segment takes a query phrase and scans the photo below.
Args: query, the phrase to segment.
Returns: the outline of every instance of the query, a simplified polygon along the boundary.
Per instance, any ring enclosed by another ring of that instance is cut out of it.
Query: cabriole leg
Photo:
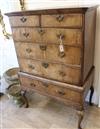
[[[84,113],[83,109],[82,111],[77,111],[78,117],[78,129],[82,129],[81,124],[81,123],[83,119]]]
[[[91,85],[90,92],[90,96],[89,101],[89,105],[92,105],[92,99],[94,91],[94,87],[92,86]]]

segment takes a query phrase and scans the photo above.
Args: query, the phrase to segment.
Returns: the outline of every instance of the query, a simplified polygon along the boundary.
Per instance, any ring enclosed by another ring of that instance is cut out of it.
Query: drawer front
[[[49,83],[48,85],[48,83],[37,80],[30,78],[25,77],[21,75],[20,74],[20,78],[21,84],[23,87],[32,89],[38,92],[38,91],[42,93],[56,97],[63,99],[65,99],[79,103],[83,101],[81,101],[80,93],[79,93],[76,91],[62,87],[52,84]]]
[[[17,54],[20,57],[35,59],[42,59],[51,60],[49,61],[64,63],[74,65],[80,65],[81,63],[81,48],[77,47],[62,46],[64,47],[64,52],[60,52],[60,50],[59,45],[45,44],[29,43],[15,43]]]
[[[12,27],[17,26],[39,26],[39,16],[33,15],[35,16],[13,16],[9,17],[10,23]]]
[[[27,43],[21,42],[19,43],[15,43],[16,51],[17,51],[17,55],[20,57],[26,58],[37,59],[43,59],[44,58],[43,51],[39,48],[42,47],[38,44],[33,43],[35,44],[32,43]]]
[[[80,82],[80,68],[75,68],[67,67],[67,66],[55,63],[53,63],[45,61],[40,61],[25,59],[19,59],[19,61],[20,67],[22,72],[26,72],[32,74],[41,76],[52,79],[60,81],[69,83],[74,84],[79,84]]]
[[[37,42],[42,43],[42,42],[45,43],[51,44],[50,43],[60,44],[61,40],[60,41],[60,36],[64,37],[63,38],[62,40],[63,44],[71,45],[80,46],[81,46],[82,42],[82,30],[80,29],[62,29],[48,28],[50,29],[46,28],[41,28],[43,29],[37,28],[13,28],[12,31],[13,29],[12,33],[13,31],[13,37],[15,41],[21,41],[39,43]]]
[[[72,47],[64,45],[63,44],[64,52],[60,52],[60,46],[58,45],[47,45],[47,49],[45,53],[46,53],[46,57],[47,61],[48,59],[52,61],[57,61],[61,63],[69,64],[74,65],[80,65],[81,63],[81,48],[77,47]]]
[[[18,41],[31,42],[42,42],[41,37],[41,36],[38,31],[38,28],[33,28],[35,29],[31,28],[12,28],[13,38],[14,40],[20,42]]]
[[[43,27],[82,27],[82,14],[58,14],[56,15],[42,15],[41,18],[41,23]]]

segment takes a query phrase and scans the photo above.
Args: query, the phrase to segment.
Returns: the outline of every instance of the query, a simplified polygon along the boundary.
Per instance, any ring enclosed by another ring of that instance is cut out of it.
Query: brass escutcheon
[[[44,51],[48,48],[47,47],[46,45],[40,45],[40,49]]]
[[[41,28],[39,28],[38,31],[40,35],[43,35],[45,32],[46,31]]]
[[[61,58],[65,57],[65,53],[63,52],[59,52],[59,54],[58,54]]]
[[[28,67],[32,69],[36,69],[35,68],[33,65],[29,64]]]
[[[64,17],[64,15],[57,15],[56,18],[57,21],[59,22],[63,21]]]
[[[19,19],[22,21],[20,22],[24,22],[23,23],[27,21],[27,18],[23,17]]]
[[[42,65],[44,68],[48,68],[49,64],[44,62],[43,61]]]
[[[29,35],[29,33],[23,33],[23,37],[24,36],[27,38]]]
[[[62,71],[59,71],[59,74],[63,77],[67,75]]]
[[[31,53],[33,51],[29,48],[26,49],[27,53]]]

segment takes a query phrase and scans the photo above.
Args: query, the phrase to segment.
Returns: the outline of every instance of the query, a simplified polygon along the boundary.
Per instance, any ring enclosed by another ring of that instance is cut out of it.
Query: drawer
[[[80,93],[71,89],[67,89],[67,88],[61,86],[57,86],[57,85],[44,82],[39,80],[35,80],[34,78],[29,78],[25,76],[20,75],[20,79],[22,87],[32,89],[38,92],[42,92],[41,93],[56,97],[67,100],[73,101],[79,103],[81,102],[81,98]]]
[[[22,72],[24,72],[36,75],[43,76],[43,77],[52,79],[60,81],[69,83],[74,84],[79,84],[80,82],[81,71],[80,68],[76,67],[67,67],[66,65],[62,65],[57,63],[53,63],[45,61],[32,60],[28,59],[21,59],[20,57],[19,62],[20,68]]]
[[[59,45],[51,44],[45,44],[29,43],[23,43],[19,42],[21,43],[15,43],[17,54],[20,57],[34,59],[42,59],[51,60],[49,61],[64,63],[74,65],[80,65],[81,63],[81,48],[77,47],[63,46],[64,48],[64,52],[60,52],[59,47]]]
[[[44,27],[82,27],[82,14],[77,14],[73,13],[75,14],[63,14],[49,15],[42,15],[41,18],[41,25]]]
[[[50,28],[15,28],[17,29],[13,28],[12,30],[14,39],[16,41],[22,41],[29,42],[40,43],[44,42],[43,43],[51,44],[52,43],[59,44],[61,41],[60,37],[62,37],[62,40],[63,44],[78,46],[81,46],[82,42],[82,30],[80,29],[66,29]]]
[[[10,23],[12,27],[16,26],[14,27],[19,26],[26,26],[24,27],[28,26],[26,27],[31,26],[39,26],[39,16],[34,15],[32,16],[13,16],[9,17]]]

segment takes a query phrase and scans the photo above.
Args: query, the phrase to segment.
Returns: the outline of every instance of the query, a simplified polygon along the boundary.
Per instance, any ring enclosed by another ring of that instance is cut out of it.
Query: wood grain
[[[79,84],[80,82],[80,68],[74,68],[68,67],[65,65],[58,64],[56,63],[48,62],[44,60],[45,61],[41,61],[26,59],[21,59],[20,57],[19,62],[19,63],[21,71],[32,74],[35,75],[33,74],[41,76],[55,80],[62,81],[73,84]],[[46,69],[43,65],[43,63],[47,63],[48,65],[48,66]],[[30,67],[30,65],[34,67],[35,68]],[[76,75],[77,73],[77,77]]]
[[[25,77],[27,76],[21,76],[20,74],[20,78],[22,86],[24,86],[28,88],[32,88],[32,89],[37,91],[38,93],[38,91],[48,94],[52,96],[55,96],[66,100],[67,99],[71,101],[73,101],[77,103],[81,103],[82,101],[81,94],[79,92],[73,91],[69,89],[61,87],[58,87],[58,86],[46,83],[44,83],[40,81],[35,80],[31,78]]]
[[[13,16],[9,18],[11,26],[13,27],[17,27],[26,26],[26,27],[29,26],[39,26],[39,16],[34,15],[32,16]]]
[[[70,13],[72,14],[64,14],[50,15],[41,15],[41,26],[46,27],[59,27],[57,26],[62,27],[82,27],[82,14],[74,14]]]
[[[63,40],[63,44],[72,45],[81,46],[82,42],[82,30],[78,29],[63,29],[51,28],[13,28],[12,31],[14,40],[19,42],[20,41],[28,42],[41,43],[45,43],[52,44],[50,43],[54,44],[52,43],[60,44],[60,40],[58,36],[59,34],[60,36],[60,34],[64,36]],[[45,33],[41,34],[40,31],[41,29],[43,29],[41,30]]]
[[[20,70],[19,75],[22,89],[28,91],[32,90],[38,92],[38,93],[58,100],[63,102],[69,106],[74,108],[78,110],[79,118],[78,124],[78,128],[81,128],[81,124],[83,117],[83,113],[85,101],[85,98],[91,86],[93,86],[94,67],[93,66],[94,47],[95,35],[95,31],[96,7],[92,7],[90,8],[84,8],[54,9],[44,10],[26,11],[7,13],[10,19],[13,34],[13,38],[15,42],[16,51],[17,53]],[[64,49],[62,55],[59,51],[59,45],[62,45]],[[22,20],[19,19],[22,18]]]
[[[93,66],[94,58],[94,54],[95,40],[95,28],[96,24],[95,26],[96,22],[96,10],[92,10],[92,11],[86,13],[85,16],[85,30],[84,34],[85,32],[84,39],[84,61],[83,76],[83,82],[86,78],[88,73],[92,67]]]
[[[64,56],[61,56],[61,54],[60,50],[59,45],[49,44],[44,44],[30,43],[19,42],[15,43],[17,54],[20,57],[32,59],[41,59],[50,60],[51,62],[55,62],[55,61],[59,63],[69,64],[74,65],[80,65],[81,63],[81,57],[82,59],[81,52],[81,48],[77,47],[72,47],[64,45],[63,48],[64,46]],[[42,50],[41,47],[42,46],[43,46],[47,49],[46,50]]]

